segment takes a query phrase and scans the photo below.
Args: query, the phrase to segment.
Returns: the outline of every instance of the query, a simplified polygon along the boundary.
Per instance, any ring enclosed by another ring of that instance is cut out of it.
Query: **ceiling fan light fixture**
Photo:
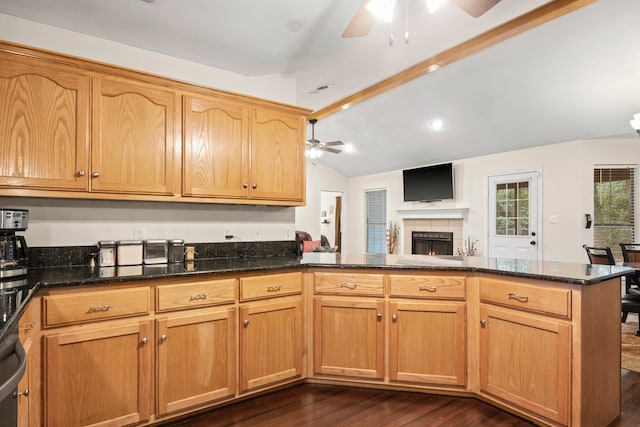
[[[377,17],[387,22],[392,22],[393,14],[395,6],[396,0],[372,0],[366,5],[366,9]]]
[[[630,122],[630,124],[632,127],[639,135],[640,137],[640,113],[638,113],[633,116],[634,117]]]
[[[305,156],[309,158],[314,159],[321,157],[323,153],[322,152],[322,151],[314,147],[306,149],[305,154]]]
[[[433,130],[440,130],[442,129],[444,124],[442,120],[440,119],[435,119],[431,121],[430,126]]]

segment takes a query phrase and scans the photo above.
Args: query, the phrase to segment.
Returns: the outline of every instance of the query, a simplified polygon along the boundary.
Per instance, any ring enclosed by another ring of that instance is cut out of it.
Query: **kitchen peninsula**
[[[309,253],[300,258],[294,256],[199,259],[189,266],[141,269],[139,276],[101,277],[100,268],[81,267],[30,268],[29,283],[38,289],[22,317],[21,324],[34,322],[34,328],[21,330],[22,340],[30,340],[28,381],[29,394],[20,412],[34,425],[84,425],[110,421],[113,425],[152,424],[301,381],[399,389],[476,397],[544,425],[600,426],[613,421],[620,413],[620,279],[631,271],[622,267],[474,257]]]

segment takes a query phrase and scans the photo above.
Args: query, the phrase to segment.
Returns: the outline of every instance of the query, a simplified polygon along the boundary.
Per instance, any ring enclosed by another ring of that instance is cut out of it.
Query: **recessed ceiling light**
[[[353,145],[351,144],[346,144],[344,148],[344,151],[348,153],[351,153],[355,151],[355,149]]]
[[[431,121],[430,126],[433,130],[439,130],[443,128],[443,121],[440,119],[433,119],[435,120]]]

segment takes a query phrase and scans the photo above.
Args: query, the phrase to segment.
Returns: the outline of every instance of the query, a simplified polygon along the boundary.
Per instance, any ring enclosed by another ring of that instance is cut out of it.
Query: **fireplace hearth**
[[[427,255],[453,255],[453,232],[435,232],[413,231],[412,234],[412,254]]]

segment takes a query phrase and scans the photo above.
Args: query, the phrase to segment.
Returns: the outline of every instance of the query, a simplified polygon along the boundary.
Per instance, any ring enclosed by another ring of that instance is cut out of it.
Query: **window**
[[[367,253],[386,254],[386,189],[374,190],[366,191],[366,225]]]
[[[523,181],[521,182],[502,183],[496,185],[496,236],[529,236],[529,181]]]
[[[609,246],[617,261],[622,259],[619,243],[624,242],[635,242],[634,218],[635,192],[634,178],[635,174],[634,168],[627,167],[594,169],[594,246],[599,247]]]

